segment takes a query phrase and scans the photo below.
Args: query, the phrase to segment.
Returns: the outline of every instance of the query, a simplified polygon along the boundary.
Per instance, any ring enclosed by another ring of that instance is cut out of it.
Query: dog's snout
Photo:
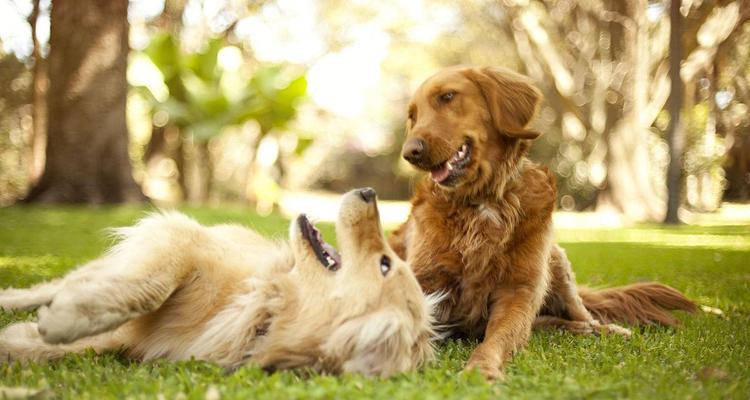
[[[415,164],[421,162],[426,152],[426,148],[427,146],[425,141],[421,139],[417,138],[409,138],[404,144],[402,151],[402,157],[409,162]]]
[[[368,203],[374,200],[376,196],[376,192],[373,188],[367,187],[359,190],[359,194],[362,199],[366,202]]]

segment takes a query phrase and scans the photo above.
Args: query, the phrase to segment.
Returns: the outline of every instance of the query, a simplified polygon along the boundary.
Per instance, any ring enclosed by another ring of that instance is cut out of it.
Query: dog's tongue
[[[448,176],[450,171],[448,170],[447,162],[445,163],[444,163],[439,167],[435,169],[431,170],[431,176],[433,180],[437,183],[439,183],[445,180]]]

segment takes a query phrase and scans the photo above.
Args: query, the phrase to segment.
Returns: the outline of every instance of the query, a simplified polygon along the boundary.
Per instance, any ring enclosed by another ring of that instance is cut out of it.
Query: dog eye
[[[390,271],[391,267],[391,261],[389,257],[385,255],[384,254],[381,258],[380,263],[380,270],[383,276],[387,276],[385,275]]]
[[[454,98],[456,94],[457,93],[450,91],[452,92],[447,92],[442,94],[439,96],[439,100],[440,102],[445,104],[451,102]]]

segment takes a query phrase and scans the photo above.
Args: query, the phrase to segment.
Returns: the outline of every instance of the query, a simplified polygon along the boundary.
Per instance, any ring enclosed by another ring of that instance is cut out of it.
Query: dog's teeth
[[[465,153],[467,149],[467,145],[465,144],[463,144],[460,149],[461,153]]]
[[[449,171],[452,171],[453,169],[453,165],[449,162],[448,164],[447,162],[447,167]]]
[[[461,159],[465,156],[465,152],[462,150],[457,153],[459,154],[457,154],[459,159]]]
[[[335,265],[335,261],[330,257],[326,257],[327,264],[327,268],[330,268],[334,266]]]

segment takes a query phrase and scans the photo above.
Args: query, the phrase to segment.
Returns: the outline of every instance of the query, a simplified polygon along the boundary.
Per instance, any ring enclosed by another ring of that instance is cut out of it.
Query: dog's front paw
[[[477,362],[473,362],[469,361],[464,369],[464,372],[477,371],[484,377],[488,380],[493,381],[499,381],[504,379],[504,375],[499,367],[485,363]]]
[[[488,380],[495,381],[504,380],[504,375],[498,363],[491,362],[485,359],[478,357],[472,356],[465,367],[463,372],[477,371]]]

